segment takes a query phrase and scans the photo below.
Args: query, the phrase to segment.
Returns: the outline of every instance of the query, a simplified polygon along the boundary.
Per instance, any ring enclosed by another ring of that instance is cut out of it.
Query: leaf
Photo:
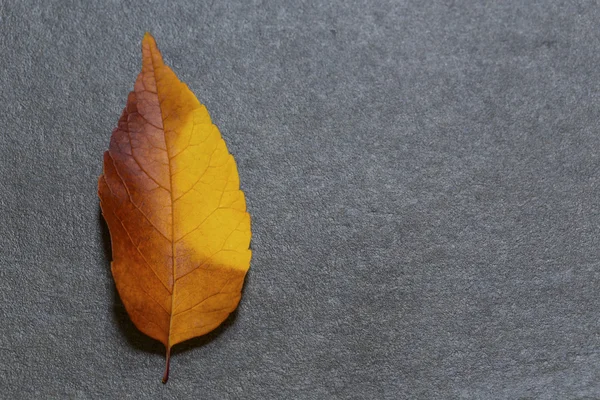
[[[235,161],[229,153],[217,127],[212,122],[206,108],[164,62],[153,37],[147,32],[142,41],[142,67],[118,124],[112,133],[108,152],[104,153],[103,173],[98,179],[101,210],[110,230],[113,258],[111,268],[118,292],[131,319],[139,330],[164,344],[166,348],[166,364],[163,384],[168,378],[171,348],[176,344],[207,333],[218,327],[238,305],[245,276],[250,264],[250,217],[247,212],[244,194],[239,189],[239,178]]]

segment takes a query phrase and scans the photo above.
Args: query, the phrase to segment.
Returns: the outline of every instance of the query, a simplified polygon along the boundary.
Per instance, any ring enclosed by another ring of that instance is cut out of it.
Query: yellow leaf
[[[236,164],[217,128],[212,122],[206,108],[164,62],[153,37],[147,33],[142,42],[142,67],[118,124],[112,134],[109,149],[104,155],[104,170],[98,181],[102,212],[110,230],[113,256],[112,273],[120,296],[130,317],[138,329],[164,344],[167,352],[164,382],[168,379],[170,351],[175,344],[210,332],[223,322],[239,303],[244,279],[250,263],[250,217],[247,212],[244,194],[239,189],[239,179]]]

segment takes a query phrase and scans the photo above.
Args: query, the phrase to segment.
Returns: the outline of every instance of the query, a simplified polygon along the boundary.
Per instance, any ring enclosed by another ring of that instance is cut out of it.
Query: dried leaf
[[[103,173],[99,178],[99,193],[102,212],[110,230],[113,256],[111,268],[118,292],[132,321],[139,330],[164,344],[166,348],[166,365],[163,382],[167,382],[171,347],[178,343],[210,332],[223,322],[238,305],[245,275],[250,265],[250,217],[247,212],[244,194],[239,189],[239,178],[235,161],[229,153],[217,127],[213,124],[205,107],[165,64],[152,36],[146,33],[142,43],[143,65],[117,127],[112,133],[109,149],[104,155]]]

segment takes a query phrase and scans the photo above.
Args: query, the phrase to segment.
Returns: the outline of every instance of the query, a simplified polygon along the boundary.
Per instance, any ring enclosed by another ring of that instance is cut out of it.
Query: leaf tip
[[[159,50],[155,39],[149,32],[145,32],[144,36],[142,40],[142,46],[143,62],[151,62],[156,65],[162,65],[163,63],[162,56]]]
[[[151,48],[156,47],[156,41],[152,35],[148,32],[145,32],[144,36],[142,40],[142,47],[147,46]]]

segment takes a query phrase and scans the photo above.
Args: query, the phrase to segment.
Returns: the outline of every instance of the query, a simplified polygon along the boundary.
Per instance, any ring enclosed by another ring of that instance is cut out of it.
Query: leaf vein
[[[146,258],[143,253],[135,243],[132,238],[128,230],[121,219],[113,212],[112,213],[120,224],[127,235],[131,243],[138,252],[142,258],[145,262],[147,266],[154,274],[161,283],[170,294],[171,292],[162,280],[157,273],[151,266],[151,265]],[[108,184],[105,176],[104,178],[106,185],[113,197],[117,197],[116,196]]]
[[[157,232],[164,238],[168,241],[171,241],[154,223],[133,200],[128,188],[124,179],[120,174],[115,162],[113,159],[113,164],[118,176],[122,183],[125,188],[129,198],[129,201],[134,207]],[[112,189],[111,192],[112,194]]]

